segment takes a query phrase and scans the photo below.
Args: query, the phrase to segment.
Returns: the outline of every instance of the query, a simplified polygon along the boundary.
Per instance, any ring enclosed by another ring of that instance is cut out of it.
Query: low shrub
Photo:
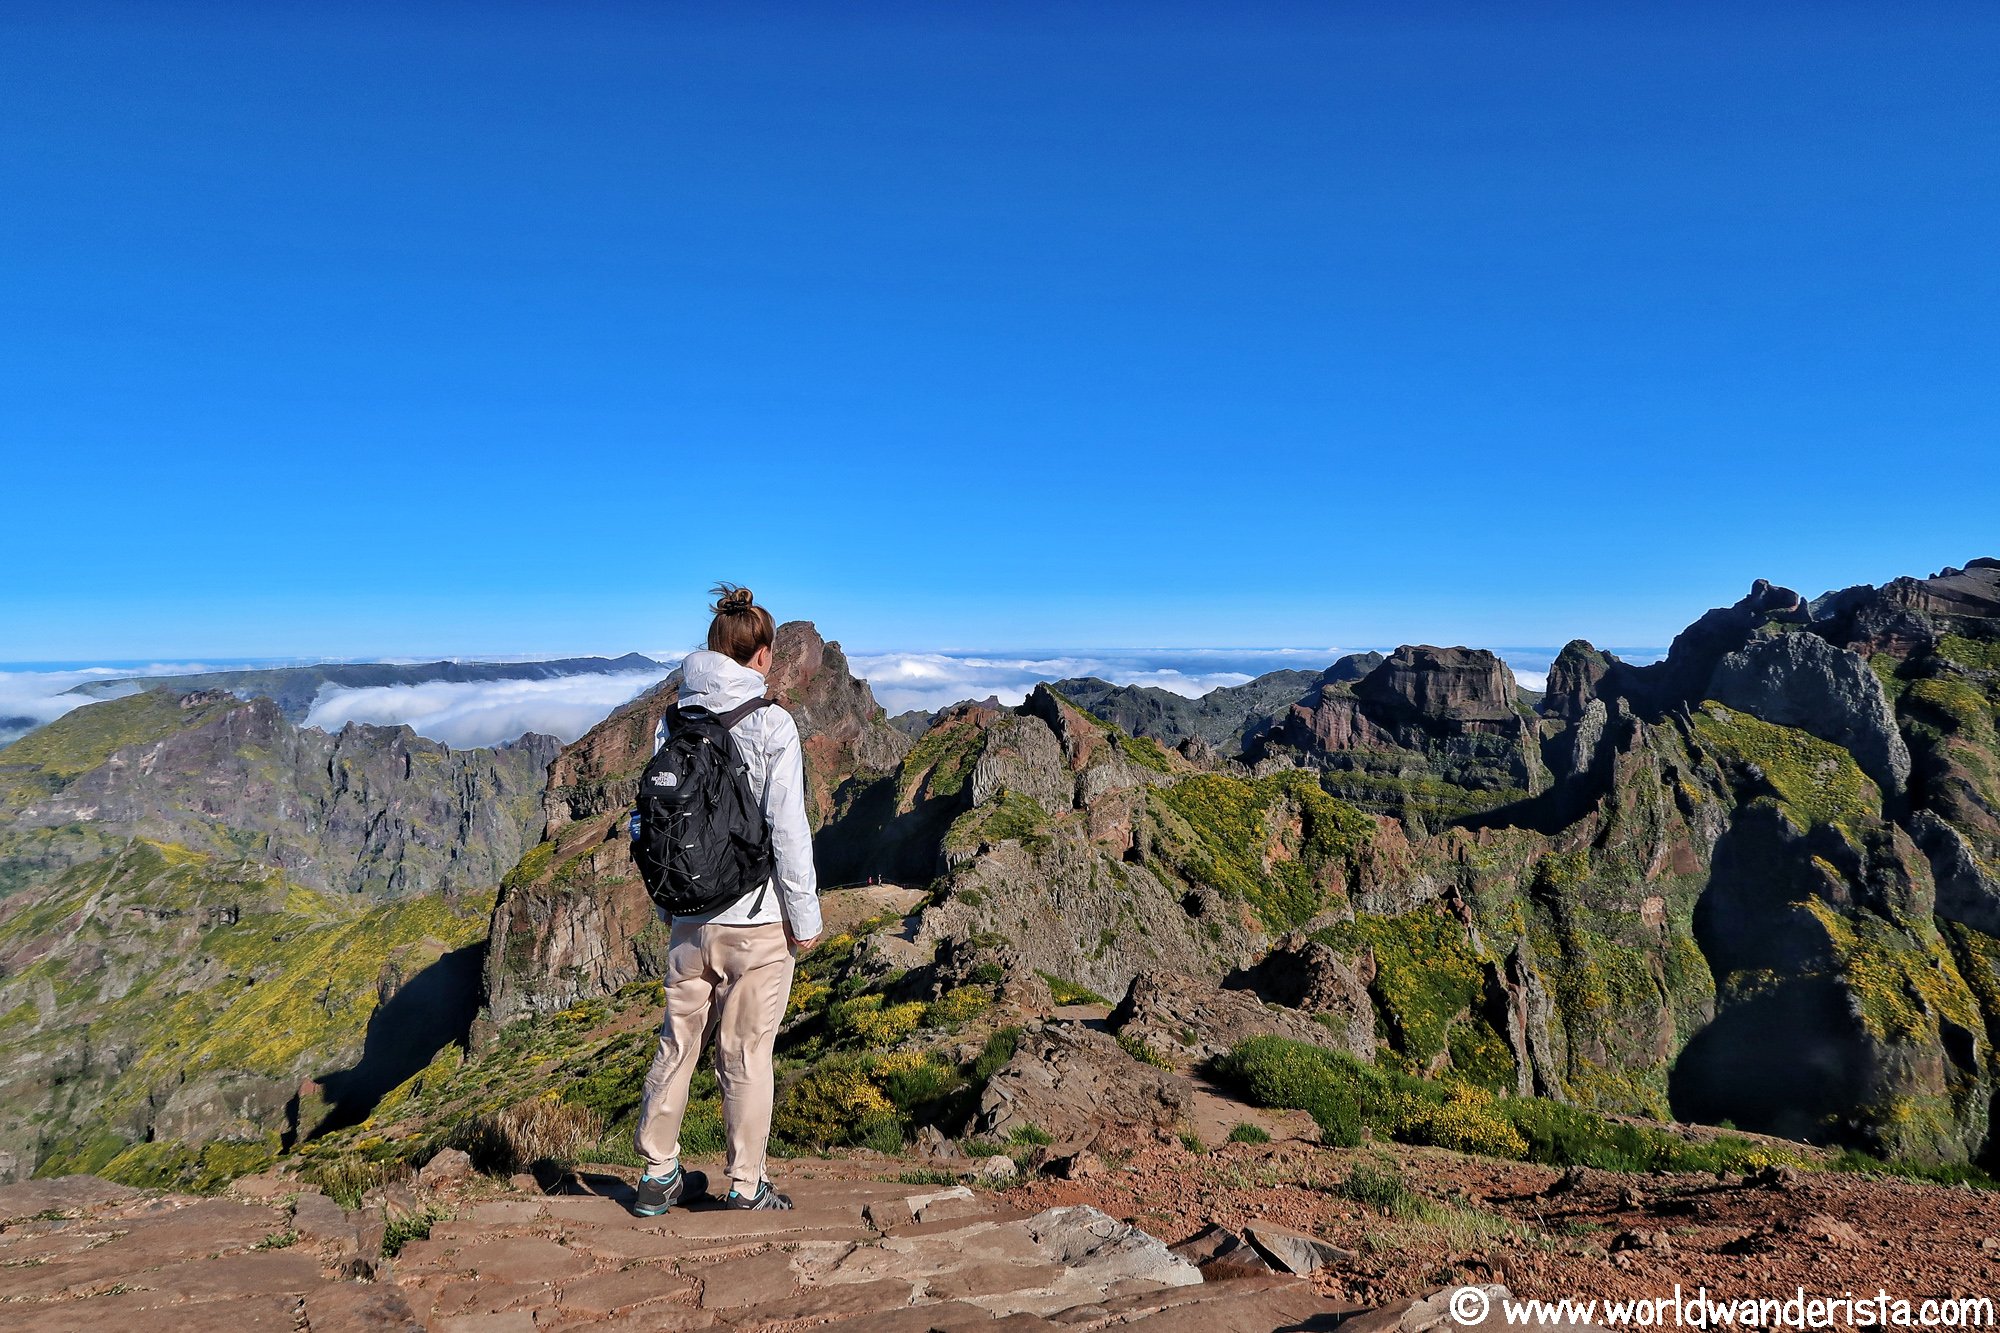
[[[400,1162],[373,1162],[351,1158],[344,1158],[310,1166],[300,1174],[300,1179],[306,1183],[318,1185],[324,1194],[348,1210],[359,1209],[361,1197],[369,1190],[407,1178],[413,1171],[408,1165]]]
[[[1392,1163],[1384,1162],[1378,1165],[1357,1164],[1340,1187],[1340,1195],[1364,1206],[1400,1218],[1413,1220],[1422,1219],[1430,1210],[1429,1202],[1413,1191]]]
[[[460,1128],[452,1145],[469,1153],[479,1170],[502,1174],[525,1170],[538,1162],[570,1163],[579,1159],[585,1149],[597,1142],[606,1131],[603,1115],[593,1108],[562,1100],[554,1091],[492,1114],[474,1117]]]
[[[979,1054],[965,1071],[970,1082],[981,1087],[1003,1066],[1012,1059],[1018,1045],[1021,1029],[1017,1027],[1005,1027],[992,1033]]]
[[[830,1058],[794,1085],[774,1114],[773,1128],[790,1141],[823,1150],[873,1131],[883,1119],[895,1120],[896,1110],[859,1063]]]
[[[964,1084],[965,1078],[955,1067],[932,1058],[927,1054],[895,1053],[876,1060],[870,1075],[894,1107],[906,1117],[916,1117],[921,1110],[941,1102]]]
[[[2000,1189],[2000,1182],[1982,1168],[1966,1163],[1924,1163],[1901,1159],[1883,1160],[1855,1149],[1847,1149],[1830,1163],[1828,1169],[1865,1174],[1888,1175],[1946,1185],[1964,1185],[1979,1189]]]
[[[1362,1127],[1397,1141],[1557,1166],[1581,1165],[1610,1170],[1742,1171],[1797,1160],[1795,1156],[1731,1135],[1695,1144],[1663,1130],[1616,1123],[1593,1111],[1538,1098],[1503,1098],[1469,1084],[1426,1079],[1366,1065],[1345,1054],[1285,1038],[1265,1037],[1242,1042],[1217,1064],[1218,1073],[1236,1082],[1257,1105],[1308,1111],[1329,1143],[1350,1147],[1360,1143]]]
[[[941,1026],[965,1021],[984,1011],[992,1002],[992,995],[985,986],[969,985],[948,992],[929,1006],[924,1021],[928,1026]]]
[[[1266,1144],[1272,1140],[1270,1134],[1262,1128],[1247,1122],[1238,1123],[1230,1132],[1226,1141],[1233,1143]]]
[[[875,994],[837,1003],[828,1009],[830,1026],[836,1035],[867,1047],[879,1048],[895,1045],[915,1032],[924,1020],[927,1006],[917,1001],[885,1008],[883,995]]]
[[[382,1242],[382,1252],[385,1257],[394,1258],[409,1241],[428,1239],[434,1224],[439,1221],[451,1220],[456,1214],[450,1209],[433,1203],[415,1212],[399,1214],[386,1224]]]
[[[1111,1006],[1112,1002],[1105,997],[1079,984],[1060,979],[1047,972],[1037,971],[1038,975],[1047,983],[1054,1003],[1059,1006],[1080,1005],[1096,1005]]]
[[[1360,1143],[1361,1116],[1354,1097],[1355,1075],[1338,1068],[1330,1054],[1315,1046],[1276,1037],[1259,1037],[1239,1044],[1220,1063],[1220,1072],[1243,1087],[1253,1102],[1262,1106],[1304,1110],[1313,1116],[1328,1144],[1351,1147]],[[1362,1066],[1344,1056],[1357,1072]]]
[[[1172,1069],[1172,1063],[1168,1058],[1148,1045],[1135,1034],[1121,1032],[1116,1039],[1120,1047],[1137,1061],[1159,1068]]]

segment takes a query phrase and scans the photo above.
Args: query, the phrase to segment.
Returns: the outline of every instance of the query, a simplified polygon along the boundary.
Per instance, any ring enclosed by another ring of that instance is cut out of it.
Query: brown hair
[[[752,590],[723,582],[712,587],[711,592],[717,599],[711,608],[714,618],[708,631],[707,646],[710,650],[723,653],[742,665],[747,665],[759,649],[772,646],[775,635],[775,621],[765,608],[755,605]]]

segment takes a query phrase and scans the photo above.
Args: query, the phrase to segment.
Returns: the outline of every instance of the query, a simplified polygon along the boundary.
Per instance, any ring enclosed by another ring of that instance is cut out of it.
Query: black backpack
[[[757,911],[775,868],[769,828],[730,729],[748,714],[774,701],[759,697],[720,715],[695,705],[668,714],[669,735],[640,777],[632,854],[652,900],[671,917],[709,915],[758,890]]]

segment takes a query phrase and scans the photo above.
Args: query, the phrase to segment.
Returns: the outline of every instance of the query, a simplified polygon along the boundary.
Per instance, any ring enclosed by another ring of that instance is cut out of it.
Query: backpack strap
[[[752,712],[775,703],[774,699],[766,696],[755,698],[724,713],[716,715],[716,720],[726,729],[731,729]]]

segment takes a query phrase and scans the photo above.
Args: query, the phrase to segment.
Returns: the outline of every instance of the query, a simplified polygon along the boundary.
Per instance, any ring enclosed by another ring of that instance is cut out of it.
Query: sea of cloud
[[[0,746],[8,743],[78,707],[99,701],[92,696],[67,693],[75,687],[93,681],[141,676],[186,674],[221,669],[210,665],[186,663],[80,667],[72,669],[35,671],[27,670],[0,671]],[[133,684],[130,693],[142,688]]]
[[[932,712],[959,701],[997,696],[1003,704],[1019,704],[1038,682],[1093,676],[1113,683],[1156,686],[1187,697],[1197,697],[1219,687],[1242,684],[1266,672],[1282,669],[1320,670],[1348,649],[1267,649],[1263,650],[1190,650],[1147,652],[950,653],[934,652],[851,653],[848,660],[854,672],[868,680],[877,701],[892,715],[914,710]]]
[[[869,681],[876,699],[893,715],[912,710],[932,712],[956,702],[997,696],[1003,704],[1020,703],[1038,682],[1093,676],[1116,684],[1156,686],[1192,699],[1221,686],[1241,685],[1260,675],[1280,669],[1320,671],[1348,653],[1370,651],[1354,647],[1264,649],[1198,649],[1139,651],[1015,653],[914,652],[850,653],[851,668]],[[1560,649],[1552,647],[1511,647],[1493,649],[1510,666],[1522,687],[1544,690],[1548,671]],[[1642,665],[1663,656],[1660,648],[1613,649],[1626,661]]]
[[[566,743],[577,739],[616,708],[668,675],[668,667],[657,670],[568,676],[543,680],[524,679],[461,683],[445,682],[360,688],[324,687],[307,715],[306,724],[334,732],[351,721],[383,725],[408,725],[421,735],[461,750],[489,746],[516,739],[528,731],[554,736]]]
[[[893,715],[912,710],[932,712],[959,701],[997,696],[1004,704],[1020,703],[1037,683],[1091,675],[1118,684],[1152,685],[1190,698],[1279,669],[1318,671],[1355,648],[1325,648],[1006,652],[886,652],[850,654],[851,669],[868,680],[878,701]],[[410,726],[420,734],[460,749],[498,744],[532,731],[571,741],[668,673],[671,661],[658,670],[573,676],[547,680],[511,680],[323,690],[306,722],[333,731],[350,721]],[[251,665],[235,662],[223,664],[172,663],[0,671],[0,745],[94,700],[67,691],[86,681],[202,672]],[[1526,688],[1541,690],[1556,648],[1496,648]],[[1660,649],[1613,649],[1635,665],[1658,659]]]

